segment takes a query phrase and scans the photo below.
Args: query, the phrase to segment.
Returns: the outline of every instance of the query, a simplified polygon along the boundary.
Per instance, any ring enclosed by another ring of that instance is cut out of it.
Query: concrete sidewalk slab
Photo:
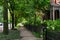
[[[37,38],[31,33],[33,32],[31,32],[24,27],[20,27],[20,32],[21,40],[43,40],[43,38]]]

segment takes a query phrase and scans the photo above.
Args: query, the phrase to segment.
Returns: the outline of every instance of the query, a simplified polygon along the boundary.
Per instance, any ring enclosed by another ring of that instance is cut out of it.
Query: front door
[[[55,10],[55,19],[59,19],[59,10]]]

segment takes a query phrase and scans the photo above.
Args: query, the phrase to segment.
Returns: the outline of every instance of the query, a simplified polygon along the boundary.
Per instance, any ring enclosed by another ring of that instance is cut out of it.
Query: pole
[[[54,7],[53,5],[53,22],[55,20],[55,16]]]

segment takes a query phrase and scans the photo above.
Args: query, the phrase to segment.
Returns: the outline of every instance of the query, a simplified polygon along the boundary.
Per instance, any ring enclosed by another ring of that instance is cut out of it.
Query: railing
[[[54,31],[47,31],[47,35],[45,36],[47,36],[46,40],[60,40],[60,32]]]
[[[43,28],[43,40],[60,40],[60,31],[55,31],[57,30],[51,31],[53,30],[48,30],[47,28]]]

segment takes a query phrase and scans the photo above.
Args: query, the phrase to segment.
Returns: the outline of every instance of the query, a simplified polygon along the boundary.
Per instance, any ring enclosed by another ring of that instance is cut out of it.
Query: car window
[[[1,24],[0,24],[1,27],[3,25]]]

